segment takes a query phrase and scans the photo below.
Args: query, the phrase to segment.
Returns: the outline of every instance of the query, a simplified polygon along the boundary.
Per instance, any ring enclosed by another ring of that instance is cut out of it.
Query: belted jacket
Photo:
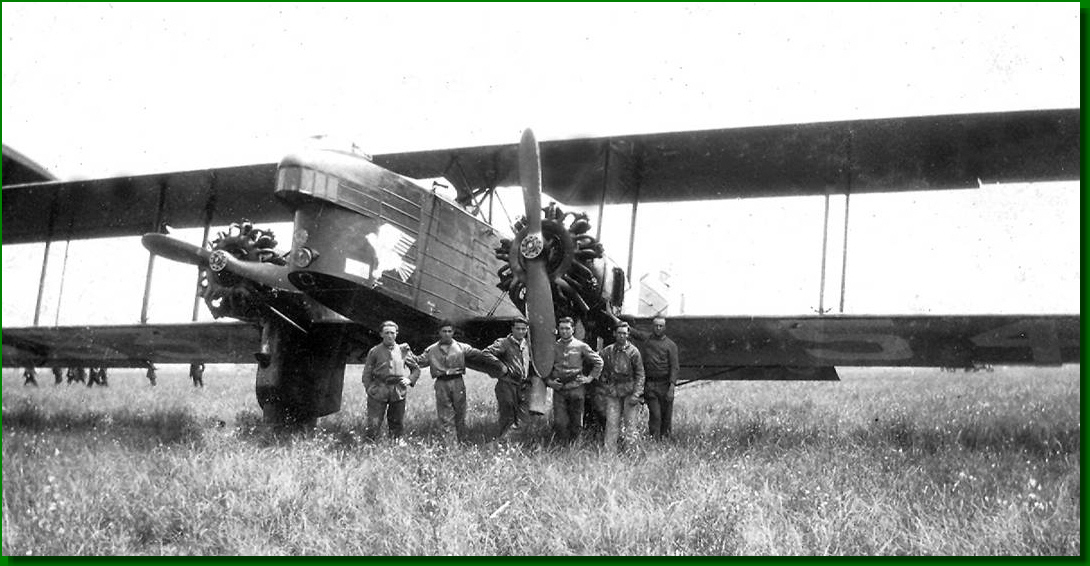
[[[598,381],[598,392],[603,395],[614,396],[642,395],[645,381],[645,373],[641,353],[632,343],[628,342],[622,347],[616,343],[606,346],[601,353],[604,365],[602,374]]]

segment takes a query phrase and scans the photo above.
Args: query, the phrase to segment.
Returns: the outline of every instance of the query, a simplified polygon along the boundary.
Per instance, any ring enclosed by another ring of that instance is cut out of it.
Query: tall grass
[[[251,368],[209,367],[204,391],[190,388],[183,369],[163,371],[158,388],[148,387],[139,372],[111,374],[111,388],[57,387],[23,388],[17,372],[5,369],[3,385],[3,554],[705,554],[1080,554],[1079,369],[1002,369],[987,375],[904,370],[849,370],[841,383],[713,383],[692,385],[678,390],[674,439],[660,444],[644,440],[614,456],[603,453],[591,439],[573,447],[553,442],[544,419],[535,420],[525,442],[512,445],[490,443],[495,412],[491,381],[479,375],[468,378],[470,444],[454,451],[440,446],[429,380],[424,379],[410,395],[406,446],[363,442],[364,393],[354,369],[346,379],[344,411],[320,421],[318,431],[290,438],[273,437],[259,427]]]

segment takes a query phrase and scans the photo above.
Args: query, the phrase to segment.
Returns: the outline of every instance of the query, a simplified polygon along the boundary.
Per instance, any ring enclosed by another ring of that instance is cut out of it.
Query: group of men
[[[55,385],[60,385],[67,377],[67,383],[85,383],[89,388],[97,384],[101,386],[108,386],[108,376],[106,367],[93,368],[77,367],[70,367],[66,369],[55,365],[52,369]],[[196,362],[190,364],[189,375],[193,382],[194,387],[203,387],[203,375],[205,368],[204,363]],[[23,373],[24,386],[38,386],[36,368],[32,366],[26,366]],[[156,368],[154,364],[149,363],[146,374],[151,386],[156,386]]]
[[[361,378],[367,393],[367,437],[375,440],[385,419],[390,437],[399,441],[403,430],[406,398],[409,388],[415,386],[425,364],[433,377],[438,418],[444,443],[451,446],[465,441],[466,390],[463,378],[467,368],[485,372],[497,380],[495,390],[498,411],[497,440],[508,440],[522,431],[529,422],[531,381],[539,370],[545,383],[552,391],[553,429],[561,441],[576,441],[582,436],[585,408],[588,404],[604,424],[604,446],[607,452],[615,451],[620,440],[631,442],[637,438],[639,406],[646,402],[649,412],[649,431],[652,438],[659,439],[670,436],[673,398],[679,371],[677,345],[665,335],[666,319],[655,317],[651,333],[640,332],[619,321],[614,330],[614,342],[597,351],[574,336],[575,322],[567,317],[558,320],[554,362],[551,368],[537,368],[533,362],[528,322],[522,317],[513,320],[510,333],[482,350],[454,339],[454,324],[443,320],[439,325],[439,339],[416,356],[408,345],[397,343],[398,324],[390,320],[383,323],[379,331],[383,341],[368,352]],[[632,340],[641,342],[638,349]]]
[[[54,385],[60,385],[66,378],[68,384],[77,383],[85,383],[88,388],[97,384],[101,386],[108,386],[108,375],[105,367],[94,368],[76,367],[63,368],[58,366],[51,367],[54,378]],[[28,366],[23,370],[24,386],[38,386],[36,367]]]

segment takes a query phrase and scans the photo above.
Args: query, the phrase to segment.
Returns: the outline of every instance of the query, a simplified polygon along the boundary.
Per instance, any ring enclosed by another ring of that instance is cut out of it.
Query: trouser
[[[436,379],[434,388],[437,412],[442,436],[445,444],[452,446],[465,439],[466,393],[463,377],[446,379]]]
[[[582,430],[585,396],[585,386],[581,386],[571,389],[553,390],[553,411],[554,429],[559,439],[564,440],[577,441],[580,437]]]
[[[402,433],[405,410],[405,400],[390,401],[377,399],[369,395],[367,399],[367,420],[365,433],[368,439],[376,440],[384,417],[386,418],[388,425],[388,436],[393,439],[399,438]]]
[[[658,381],[654,382],[646,382],[644,396],[649,412],[649,432],[651,437],[655,439],[670,437],[671,431],[673,396],[669,395],[669,389],[670,385],[668,381]]]
[[[495,389],[499,417],[497,437],[502,438],[512,431],[520,429],[529,419],[529,384],[517,384],[500,379],[497,383]]]
[[[597,382],[592,382],[586,385],[586,399],[584,413],[584,429],[587,433],[591,433],[595,436],[599,435],[604,431],[606,422],[606,413],[605,396]]]
[[[608,395],[602,395],[605,408],[605,417],[604,450],[608,453],[614,453],[617,449],[617,444],[623,428],[624,443],[630,445],[635,442],[638,437],[637,429],[638,425],[637,420],[639,412],[639,403],[632,401],[629,395],[622,396]]]

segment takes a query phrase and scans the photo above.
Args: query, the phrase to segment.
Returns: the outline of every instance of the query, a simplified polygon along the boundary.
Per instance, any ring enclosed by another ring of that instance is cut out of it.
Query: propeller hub
[[[216,250],[211,253],[208,261],[209,267],[212,271],[218,273],[224,270],[228,263],[225,250]]]
[[[534,259],[541,255],[544,248],[544,242],[541,233],[528,233],[522,240],[519,245],[519,249],[522,256],[526,259]]]

